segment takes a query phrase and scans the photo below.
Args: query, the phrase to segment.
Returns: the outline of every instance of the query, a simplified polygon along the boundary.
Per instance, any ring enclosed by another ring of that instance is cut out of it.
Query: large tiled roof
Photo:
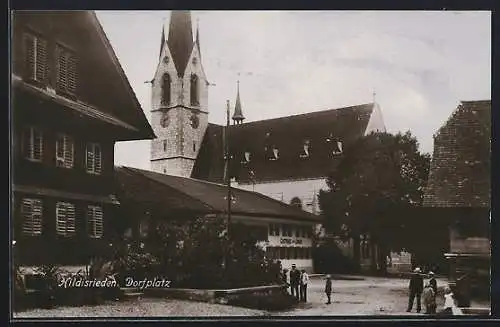
[[[490,192],[491,166],[490,162],[491,150],[491,100],[483,101],[463,101],[453,113],[446,123],[439,129],[434,138],[434,151],[430,169],[428,184],[424,196],[424,206],[443,207],[490,207]]]
[[[175,210],[186,210],[204,213],[224,213],[227,209],[227,189],[225,185],[189,178],[167,175],[145,170],[127,167],[117,167],[116,172],[118,185],[120,189],[117,193],[119,197],[124,197],[135,202],[162,208],[166,211]],[[322,218],[258,193],[232,188],[233,203],[231,212],[236,215],[270,218],[268,217],[305,221],[318,221]],[[119,199],[123,203],[125,199]]]
[[[343,155],[335,155],[331,152],[337,147],[337,141],[342,142],[343,149],[356,139],[364,135],[374,107],[373,103],[360,105],[285,117],[251,122],[238,125],[231,125],[229,132],[229,142],[232,156],[231,175],[241,183],[248,183],[253,179],[258,182],[298,179],[320,178],[326,176],[336,165]],[[223,127],[211,123],[208,128],[199,153],[192,176],[196,178],[217,181],[224,177],[223,144]],[[269,160],[269,156],[273,156],[272,147],[278,148],[278,160]],[[308,156],[304,156],[304,142],[308,142]],[[250,152],[250,161],[245,163],[245,152]]]

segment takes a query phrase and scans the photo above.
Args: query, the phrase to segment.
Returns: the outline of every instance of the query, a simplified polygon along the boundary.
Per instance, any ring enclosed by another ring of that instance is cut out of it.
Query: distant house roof
[[[127,167],[117,167],[115,171],[119,190],[117,194],[123,204],[127,198],[136,202],[157,206],[161,206],[166,210],[186,210],[203,213],[225,213],[227,209],[227,186],[195,179],[162,174],[150,171]],[[232,188],[232,195],[234,199],[231,212],[236,215],[269,218],[279,218],[302,221],[318,222],[322,218],[258,193]]]
[[[285,117],[251,122],[238,125],[231,125],[229,132],[229,144],[232,157],[231,176],[236,178],[240,183],[249,183],[253,180],[260,182],[286,180],[308,179],[325,177],[336,165],[342,156],[338,151],[356,139],[364,135],[374,108],[374,103],[360,105]],[[214,181],[222,181],[224,174],[224,163],[223,126],[209,124],[194,167],[192,177]]]
[[[491,99],[483,101],[462,101],[445,124],[439,129],[434,138],[434,151],[427,185],[424,196],[424,206],[437,207],[490,207],[490,192],[491,166],[490,162],[491,150]]]

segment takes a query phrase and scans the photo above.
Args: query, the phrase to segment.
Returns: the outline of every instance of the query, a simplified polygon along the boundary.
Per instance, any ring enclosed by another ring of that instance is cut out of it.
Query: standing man
[[[300,300],[303,302],[307,302],[307,288],[309,280],[309,277],[305,270],[304,269],[301,271],[300,288]]]
[[[332,286],[331,276],[329,275],[326,276],[325,291],[326,295],[328,300],[326,304],[331,304],[331,300]]]
[[[421,274],[421,270],[419,267],[415,268],[414,273],[411,278],[410,280],[409,287],[409,301],[408,305],[407,312],[411,312],[413,305],[414,299],[416,296],[417,300],[417,312],[418,314],[421,310],[421,296],[423,289],[423,278]]]
[[[292,263],[292,267],[290,271],[290,275],[291,293],[297,298],[295,299],[299,300],[299,291],[300,275],[300,271],[296,269],[296,265]]]
[[[429,281],[429,283],[433,290],[435,295],[437,295],[437,290],[438,290],[437,286],[437,282],[435,278],[435,275],[433,271],[430,271],[428,274],[430,278]]]

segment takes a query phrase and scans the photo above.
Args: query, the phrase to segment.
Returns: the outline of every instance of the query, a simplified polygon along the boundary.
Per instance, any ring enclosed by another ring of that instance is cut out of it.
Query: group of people
[[[296,299],[302,302],[307,302],[307,288],[309,281],[309,276],[304,269],[298,270],[295,264],[292,263],[291,270],[285,269],[282,270],[282,280],[290,289],[290,294],[296,297]]]
[[[446,286],[444,293],[445,302],[443,310],[436,314],[437,305],[436,304],[437,291],[438,292],[437,282],[435,278],[435,274],[431,271],[427,274],[423,274],[421,269],[417,267],[411,277],[409,285],[409,300],[407,310],[407,312],[411,312],[416,297],[416,309],[417,313],[421,312],[422,306],[421,299],[425,308],[425,314],[452,315],[457,314],[457,308],[455,304],[454,296],[450,288]],[[424,278],[426,275],[430,279],[424,284]]]

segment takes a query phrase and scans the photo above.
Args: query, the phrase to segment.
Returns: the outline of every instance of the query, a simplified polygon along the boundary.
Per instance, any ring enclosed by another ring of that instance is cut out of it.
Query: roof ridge
[[[142,169],[124,166],[120,166],[124,169],[139,174],[152,181],[165,187],[167,187],[179,193],[181,193],[202,204],[204,206],[214,211],[218,211],[217,209],[211,206],[205,202],[195,197],[194,197],[187,193],[177,189],[156,179],[154,179],[150,177],[143,173],[143,171],[147,171]],[[162,174],[156,172],[150,171],[148,171],[157,174],[161,175]],[[177,177],[170,175],[166,175],[172,177]]]
[[[233,126],[246,126],[253,123],[257,123],[259,122],[276,120],[293,118],[303,116],[320,113],[333,112],[338,110],[347,109],[353,109],[359,107],[367,106],[371,106],[373,110],[373,107],[374,103],[372,102],[368,102],[370,103],[366,103],[341,107],[328,109],[321,110],[298,114],[283,116],[273,118],[263,119],[252,121],[247,122],[240,125],[230,125]]]

